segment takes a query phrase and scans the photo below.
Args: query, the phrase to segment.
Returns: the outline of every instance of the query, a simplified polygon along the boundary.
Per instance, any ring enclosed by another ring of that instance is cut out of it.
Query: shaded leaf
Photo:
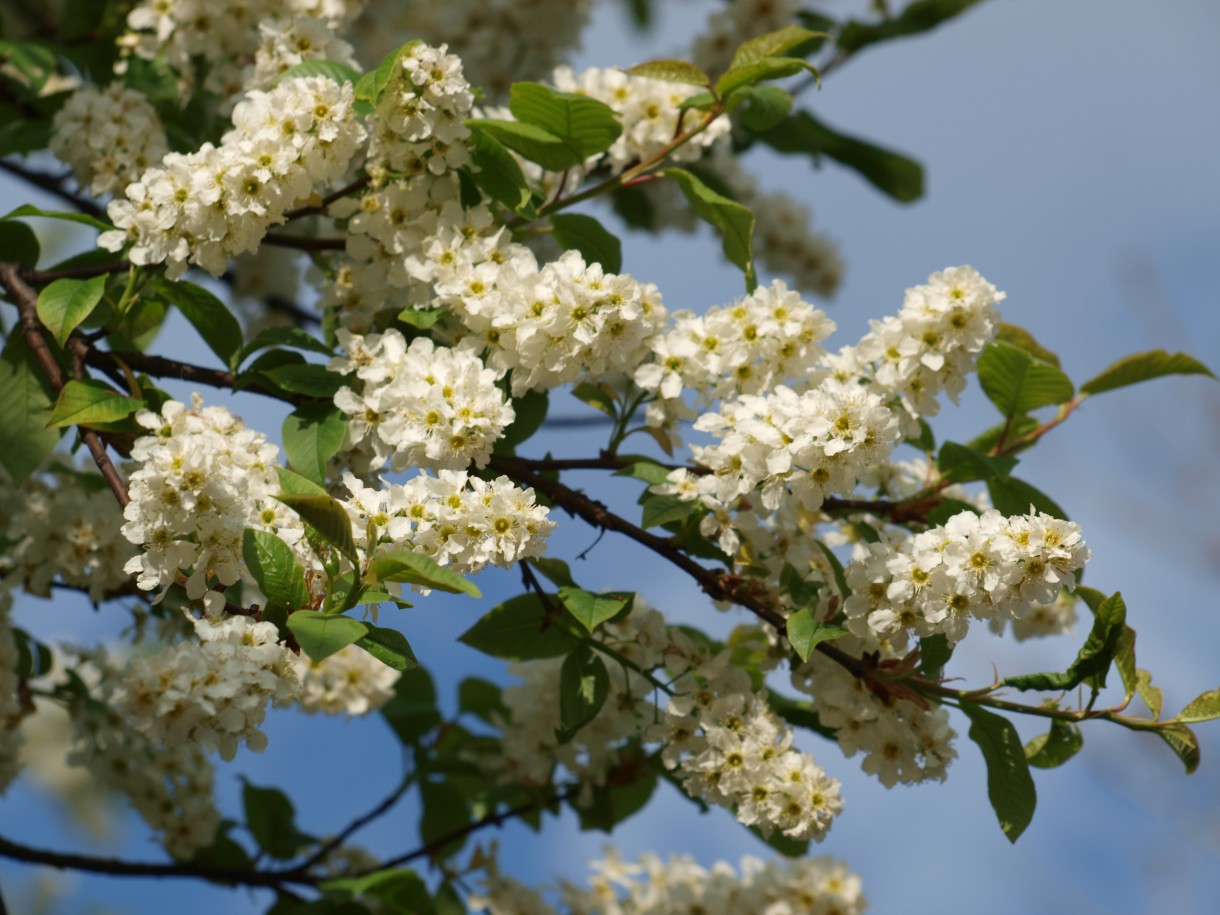
[[[571,634],[548,620],[546,608],[538,595],[533,593],[517,596],[494,607],[460,637],[459,641],[490,656],[510,660],[525,660],[558,656],[573,650],[579,643]]]
[[[682,522],[687,518],[706,511],[698,500],[685,501],[675,495],[648,494],[643,504],[642,527],[646,529],[651,527]]]
[[[276,498],[297,513],[305,523],[355,565],[359,561],[352,533],[351,521],[342,504],[329,495],[294,495],[283,493]]]
[[[368,632],[362,637],[356,640],[355,644],[392,669],[403,672],[417,668],[419,663],[406,637],[396,630],[365,623]]]
[[[52,408],[50,417],[46,424],[48,428],[76,425],[85,426],[94,426],[116,422],[129,416],[145,406],[143,400],[122,395],[101,382],[89,380],[84,381],[72,379],[65,384]]]
[[[537,126],[557,137],[572,153],[578,162],[608,149],[623,132],[617,113],[606,104],[584,95],[557,91],[540,83],[528,82],[516,82],[510,88],[509,108],[520,122]]]
[[[1024,350],[1007,343],[991,343],[986,346],[977,361],[977,372],[983,391],[1004,416],[1009,417],[1027,413],[1040,407],[1064,403],[1072,398],[1075,392],[1071,380],[1057,367],[1034,357]]]
[[[777,86],[756,85],[742,93],[743,101],[736,110],[741,122],[752,131],[762,131],[770,129],[782,121],[790,112],[793,101],[792,95],[786,90]]]
[[[288,615],[286,625],[293,634],[303,651],[314,661],[320,661],[365,637],[370,630],[366,624],[347,616],[322,613],[310,610],[299,610]]]
[[[46,420],[54,397],[48,381],[19,333],[10,333],[0,354],[0,435],[4,444],[0,449],[0,460],[15,484],[20,485],[40,466],[62,437],[60,430],[46,428]]]
[[[490,198],[515,211],[524,206],[531,200],[532,192],[517,161],[505,146],[495,138],[493,134],[485,131],[474,131],[471,135],[470,155],[474,167],[473,178],[478,187]]]
[[[561,172],[582,163],[584,159],[557,136],[533,124],[493,119],[471,119],[466,122],[475,135],[485,134],[529,161],[533,162],[552,172]]]
[[[944,21],[957,15],[976,4],[980,0],[916,0],[903,9],[898,15],[873,23],[849,21],[839,33],[836,43],[841,50],[851,53],[878,42],[905,37],[931,30]]]
[[[332,349],[304,329],[290,326],[274,326],[263,329],[248,343],[244,346],[238,361],[239,365],[256,351],[273,346],[287,346],[319,353],[328,356],[333,355]]]
[[[226,305],[212,293],[200,286],[186,281],[174,282],[162,279],[155,284],[156,292],[167,302],[178,309],[196,329],[212,351],[231,369],[236,369],[243,347],[243,336],[240,324]]]
[[[1005,836],[1014,843],[1031,821],[1036,804],[1036,792],[1024,750],[1015,727],[1007,718],[993,713],[974,703],[962,701],[961,708],[971,721],[969,736],[981,749],[987,768],[988,796]]]
[[[689,171],[671,167],[663,173],[677,182],[688,202],[700,217],[718,229],[722,236],[722,248],[727,259],[744,271],[748,291],[753,291],[756,285],[753,249],[754,215],[747,207],[715,192]]]
[[[341,85],[348,83],[354,84],[361,78],[361,74],[350,66],[333,61],[316,59],[303,61],[283,71],[275,80],[275,85],[279,85],[287,79],[317,77],[325,77]]]
[[[378,553],[369,563],[368,574],[378,581],[403,582],[453,593],[462,593],[477,597],[483,596],[478,587],[460,574],[442,566],[429,556],[405,550]]]
[[[635,594],[627,592],[613,592],[602,594],[596,594],[577,587],[565,586],[559,588],[559,597],[566,609],[590,634],[601,624],[617,615],[633,602]]]
[[[789,616],[786,625],[786,633],[789,641],[802,661],[806,661],[818,643],[839,638],[849,633],[846,629],[817,620],[813,616],[812,612],[807,606]]]
[[[1040,768],[1055,768],[1066,762],[1078,753],[1083,745],[1083,736],[1077,724],[1054,719],[1048,732],[1036,737],[1025,746],[1025,754],[1030,765]]]
[[[259,588],[269,600],[291,611],[309,606],[310,596],[305,581],[305,571],[300,561],[290,547],[272,532],[247,528],[243,533],[242,558]]]
[[[1193,773],[1198,767],[1200,759],[1200,753],[1199,744],[1196,736],[1190,728],[1183,724],[1165,724],[1155,729],[1155,733],[1169,746],[1183,763],[1188,774]]]
[[[0,221],[0,249],[5,260],[32,268],[36,267],[41,251],[40,245],[34,232],[26,224],[16,221],[8,222]]]
[[[1054,353],[1041,345],[1032,335],[1029,331],[1019,326],[1003,322],[999,322],[997,326],[996,341],[1007,343],[1025,351],[1034,357],[1057,367],[1061,367],[1059,357]]]
[[[561,668],[559,685],[560,731],[556,733],[562,743],[566,743],[585,725],[592,721],[604,704],[609,692],[609,675],[604,663],[598,654],[589,646],[582,646],[567,655]]]
[[[620,240],[604,228],[596,218],[582,214],[556,214],[551,217],[555,240],[565,249],[578,251],[588,264],[599,263],[606,273],[618,274],[622,267],[622,248]]]
[[[281,861],[293,858],[299,850],[312,844],[315,840],[299,831],[295,823],[295,810],[289,798],[278,789],[257,787],[243,780],[243,805],[248,828],[260,848],[271,857]]]
[[[259,370],[258,374],[270,381],[273,385],[283,391],[330,401],[336,392],[347,383],[347,376],[331,371],[322,365],[302,362],[295,362]]]
[[[339,451],[343,443],[347,425],[347,415],[330,403],[307,403],[300,406],[283,421],[282,438],[285,455],[293,468],[314,482],[321,483],[325,481],[327,464]]]
[[[39,217],[74,222],[105,231],[112,230],[113,226],[103,221],[88,215],[76,212],[52,211],[39,208],[32,205],[27,204],[18,207],[1,217],[0,221],[28,217]]]
[[[710,77],[701,69],[692,63],[676,59],[657,59],[630,67],[625,72],[631,76],[706,87],[710,84]]]

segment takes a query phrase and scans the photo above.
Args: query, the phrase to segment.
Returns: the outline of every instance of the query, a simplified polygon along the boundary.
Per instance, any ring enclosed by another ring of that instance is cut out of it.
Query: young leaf
[[[1083,745],[1083,737],[1079,727],[1074,723],[1057,720],[1053,720],[1049,731],[1032,739],[1025,747],[1025,755],[1030,765],[1040,768],[1054,768],[1063,764],[1079,752]]]
[[[324,488],[302,476],[282,466],[277,466],[276,469],[283,495],[327,496]]]
[[[599,595],[577,587],[564,586],[559,588],[559,597],[565,608],[590,634],[602,623],[614,617],[632,603],[635,594],[623,592],[613,592]]]
[[[1154,733],[1167,744],[1184,764],[1187,774],[1192,774],[1198,767],[1200,759],[1200,750],[1198,741],[1196,736],[1190,728],[1183,724],[1165,724],[1155,729]]]
[[[757,283],[755,275],[753,251],[754,214],[745,206],[715,192],[692,173],[683,169],[669,168],[663,173],[677,182],[687,200],[698,215],[721,232],[723,251],[728,260],[743,270],[746,279],[747,291],[753,291]]]
[[[1008,343],[991,343],[986,346],[977,361],[978,377],[984,392],[1004,416],[1010,417],[1027,413],[1040,407],[1063,403],[1071,399],[1075,392],[1071,380],[1059,369]]]
[[[820,642],[839,638],[849,633],[846,629],[816,620],[809,608],[802,608],[788,617],[786,628],[788,640],[802,661],[807,661],[815,646]]]
[[[1120,592],[1116,593],[1103,601],[1095,610],[1094,624],[1084,646],[1080,650],[1076,659],[1069,670],[1081,680],[1090,677],[1096,678],[1097,689],[1104,687],[1106,674],[1115,656],[1125,627],[1126,607]]]
[[[83,381],[71,379],[63,387],[51,411],[50,417],[46,424],[48,428],[77,425],[84,426],[93,426],[119,421],[144,407],[144,401],[122,395],[100,382],[89,380]]]
[[[14,484],[19,485],[45,460],[63,435],[59,430],[46,428],[46,419],[54,397],[50,386],[20,333],[10,333],[0,355],[0,435],[4,444],[0,449],[0,462],[8,472]]]
[[[305,653],[314,661],[320,661],[365,637],[370,632],[367,625],[350,617],[336,614],[327,614],[309,610],[299,610],[288,615],[286,624]]]
[[[557,137],[577,158],[578,162],[608,149],[622,133],[622,127],[614,110],[604,103],[580,94],[561,92],[539,83],[517,82],[510,87],[509,109],[520,122],[537,126]]]
[[[704,508],[698,500],[685,501],[675,495],[648,494],[643,504],[642,528],[646,528],[681,522],[694,515],[703,513]]]
[[[1201,374],[1212,378],[1216,377],[1207,366],[1190,356],[1183,353],[1170,354],[1161,349],[1131,355],[1113,364],[1101,373],[1081,386],[1081,393],[1092,395],[1139,383],[1148,380],[1169,375]]]
[[[395,629],[379,627],[366,623],[367,634],[356,640],[355,644],[363,649],[380,661],[393,669],[403,672],[419,667],[419,663],[406,637]]]
[[[1189,723],[1205,721],[1220,718],[1220,688],[1202,693],[1193,700],[1174,718],[1175,722]]]
[[[1142,669],[1136,669],[1136,692],[1148,707],[1152,714],[1154,719],[1159,719],[1163,708],[1163,694],[1161,689],[1152,685],[1152,675],[1149,671]]]
[[[510,660],[527,660],[557,656],[567,653],[580,644],[573,636],[547,619],[547,611],[538,595],[531,593],[518,596],[496,606],[460,637],[459,641],[490,656]]]
[[[786,55],[790,52],[825,37],[825,33],[812,31],[796,25],[790,25],[781,29],[764,34],[748,40],[739,46],[734,53],[730,67],[737,68],[756,62],[765,58]]]
[[[325,480],[327,462],[337,454],[343,443],[347,424],[347,415],[329,403],[305,403],[284,419],[282,434],[284,450],[291,466],[312,481],[322,484]]]
[[[290,67],[278,75],[275,81],[275,86],[291,78],[325,77],[341,85],[349,83],[353,84],[361,78],[361,74],[351,67],[341,63],[327,60],[307,60]]]
[[[557,214],[551,217],[554,238],[563,248],[577,250],[588,264],[599,263],[606,273],[618,274],[622,267],[622,247],[619,239],[604,228],[596,218],[582,214]]]
[[[582,646],[566,656],[560,671],[559,696],[560,701],[561,743],[565,743],[594,718],[602,707],[609,692],[609,675],[604,663],[598,654],[589,646]]]
[[[483,596],[478,587],[461,575],[440,565],[432,558],[423,554],[403,550],[379,553],[370,563],[368,571],[370,576],[378,581],[403,582],[453,593],[463,593],[476,597]]]
[[[236,369],[243,348],[243,337],[240,324],[229,309],[215,296],[204,288],[189,282],[161,280],[156,283],[156,290],[164,300],[178,309],[196,329],[212,351],[231,369]]]
[[[741,92],[764,81],[785,78],[805,70],[817,75],[817,71],[812,65],[801,59],[784,57],[769,57],[738,67],[732,68],[722,75],[715,85],[715,91],[723,98],[729,101],[730,108],[741,100]]]
[[[247,825],[258,846],[271,857],[280,860],[288,860],[294,857],[299,850],[314,843],[315,839],[300,832],[295,823],[295,810],[289,798],[278,789],[257,787],[243,780],[243,804]]]
[[[695,65],[686,61],[675,59],[658,59],[630,67],[624,72],[632,76],[706,87],[710,84],[710,78],[704,71]]]
[[[1010,842],[1015,842],[1031,821],[1036,804],[1036,792],[1027,761],[1017,730],[1007,718],[993,713],[974,703],[962,701],[961,710],[972,720],[968,735],[981,749],[987,768],[988,795],[1003,832]]]
[[[354,565],[358,564],[358,556],[352,534],[351,521],[342,504],[329,495],[292,495],[284,493],[276,497],[284,504],[296,512],[308,526],[314,530],[321,538],[333,546]]]
[[[1032,335],[1029,331],[1019,326],[1003,322],[999,322],[997,326],[996,341],[1009,344],[1025,351],[1034,357],[1057,367],[1061,367],[1059,357],[1054,353],[1041,345]]]
[[[37,300],[37,313],[40,320],[52,334],[61,347],[65,345],[70,333],[91,314],[101,300],[105,290],[107,275],[101,275],[85,280],[62,278],[54,281],[39,292]]]
[[[385,56],[374,71],[364,74],[355,84],[354,95],[357,100],[376,106],[387,86],[395,76],[402,72],[401,58],[421,42],[415,38]]]
[[[305,571],[298,558],[284,541],[271,532],[247,528],[243,533],[242,556],[256,583],[268,600],[281,605],[291,611],[307,607],[310,597],[305,581]]]

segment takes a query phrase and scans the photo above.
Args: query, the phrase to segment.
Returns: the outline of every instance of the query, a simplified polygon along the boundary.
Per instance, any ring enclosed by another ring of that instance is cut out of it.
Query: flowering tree
[[[999,315],[1004,294],[968,265],[935,271],[857,341],[825,347],[836,324],[804,295],[831,296],[842,268],[833,248],[787,198],[761,193],[740,159],[752,145],[839,160],[900,201],[923,192],[918,164],[835,130],[798,104],[813,85],[862,49],[933,28],[974,0],[918,0],[899,12],[835,20],[791,2],[732,2],[714,16],[688,56],[578,73],[559,65],[587,14],[583,3],[393,4],[385,2],[137,2],[5,10],[3,167],[70,205],[63,213],[22,206],[0,220],[0,282],[6,299],[0,394],[4,473],[0,603],[0,790],[20,775],[21,744],[57,739],[37,721],[59,709],[69,723],[56,748],[92,784],[129,800],[167,855],[157,862],[91,857],[33,847],[4,832],[0,856],[115,875],[199,878],[264,891],[275,915],[303,912],[859,912],[866,902],[846,864],[808,854],[844,809],[838,780],[805,749],[819,735],[887,786],[943,779],[958,751],[951,709],[988,764],[988,796],[1004,833],[1015,842],[1035,813],[1034,767],[1060,766],[1104,723],[1158,735],[1192,772],[1199,760],[1190,724],[1220,716],[1220,690],[1166,716],[1119,593],[1085,584],[1086,535],[1050,496],[1015,474],[1020,459],[1088,398],[1168,374],[1212,374],[1187,354],[1139,352],[1077,386],[1051,351]],[[603,861],[587,885],[540,892],[501,872],[483,831],[516,817],[541,826],[560,807],[606,832],[648,804],[661,781],[753,830],[788,861],[704,870],[685,860]],[[271,705],[333,715],[380,715],[404,745],[400,785],[329,837],[306,834],[283,791],[246,784],[240,812],[216,807],[217,766],[245,750],[274,753],[260,727]],[[590,591],[547,548],[563,524],[624,538],[668,561],[737,621],[727,639],[673,621],[632,590]],[[698,313],[666,310],[661,290],[624,272],[620,242],[601,223],[608,204],[632,231],[711,224],[743,277],[741,296]],[[459,716],[445,716],[402,609],[442,591],[481,598],[477,574],[490,565],[518,570],[522,593],[480,612],[460,640],[490,658],[514,662],[507,689],[473,672],[459,684]],[[1080,615],[1089,634],[1065,671],[1006,674],[971,688],[952,680],[952,653],[974,624],[1017,639],[1064,634]],[[44,597],[75,590],[131,621],[125,644],[79,645],[10,624],[15,590]],[[554,457],[530,445],[554,401],[574,395],[606,437],[596,454]],[[974,376],[998,414],[968,442],[938,441],[931,420]],[[356,832],[412,793],[422,809],[415,847],[371,850],[354,844]],[[96,249],[47,265],[28,220],[72,220],[97,230]],[[286,404],[280,447],[215,400],[219,391]],[[571,482],[576,470],[632,479],[639,505],[604,505]],[[188,360],[156,352],[159,329],[176,311],[212,353]],[[1048,731],[1022,747],[1012,717],[1044,718]],[[181,403],[157,384],[183,380],[198,392]],[[44,149],[72,170],[59,179]]]

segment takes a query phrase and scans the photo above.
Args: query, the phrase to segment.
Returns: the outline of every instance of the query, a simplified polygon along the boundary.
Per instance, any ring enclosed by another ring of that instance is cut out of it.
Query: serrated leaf
[[[556,214],[551,217],[554,239],[566,250],[577,250],[588,264],[599,263],[606,273],[617,274],[622,270],[622,245],[619,239],[603,227],[597,219],[583,214]]]
[[[1036,804],[1036,791],[1025,754],[1017,730],[1007,718],[993,713],[974,703],[963,701],[961,707],[971,722],[969,737],[980,747],[987,769],[988,796],[1005,836],[1012,842],[1016,841],[1031,821]]]
[[[350,83],[354,84],[362,77],[359,72],[348,65],[328,60],[307,60],[290,67],[278,75],[275,81],[275,85],[279,85],[286,80],[296,78],[324,77],[332,80],[340,85]]]
[[[155,286],[158,295],[181,312],[198,332],[208,346],[229,369],[236,369],[243,347],[243,336],[240,324],[226,305],[212,293],[200,286],[186,281],[175,282],[162,279]]]
[[[466,122],[474,134],[486,134],[512,151],[552,172],[560,172],[581,164],[584,159],[557,136],[535,125],[516,121],[492,119],[471,119]]]
[[[516,82],[510,88],[509,108],[520,122],[537,126],[557,137],[581,161],[608,149],[623,132],[617,113],[606,104],[584,95],[557,91],[540,83]]]
[[[943,478],[955,483],[965,483],[979,480],[1006,479],[1018,462],[1016,458],[1008,455],[994,457],[982,454],[969,447],[953,442],[944,442],[941,447],[937,461],[938,468]]]
[[[848,630],[815,619],[810,608],[802,608],[788,617],[786,624],[786,633],[790,643],[802,661],[806,661],[818,643],[839,638],[848,634]]]
[[[1083,745],[1083,736],[1077,724],[1058,720],[1053,720],[1048,733],[1037,736],[1025,746],[1025,755],[1030,765],[1040,768],[1054,768],[1061,765],[1077,754]]]
[[[48,382],[20,333],[10,333],[0,356],[0,435],[4,444],[0,449],[0,460],[15,484],[20,485],[40,466],[62,437],[60,430],[46,428],[46,419],[53,400],[53,393]]]
[[[609,692],[609,675],[604,663],[598,654],[589,646],[582,646],[567,655],[561,667],[559,685],[559,692],[561,743],[565,743],[594,718],[604,704]]]
[[[1055,366],[1033,357],[1027,352],[1008,343],[991,343],[986,346],[977,361],[977,371],[980,383],[986,395],[1005,417],[1020,415],[1041,407],[1064,403],[1074,396],[1074,388],[1068,376]]]
[[[339,451],[343,443],[347,425],[347,415],[331,404],[325,403],[307,403],[300,406],[283,421],[282,436],[284,451],[292,467],[312,481],[322,484],[325,480],[327,464]]]
[[[689,171],[677,168],[668,168],[663,173],[677,183],[696,214],[721,231],[723,252],[728,260],[744,271],[748,293],[757,285],[754,266],[753,239],[755,216],[747,207],[715,192]]]
[[[1081,386],[1080,391],[1085,394],[1093,395],[1164,376],[1200,374],[1215,379],[1214,373],[1205,365],[1187,354],[1179,353],[1170,354],[1163,350],[1154,350],[1131,355],[1116,362],[1101,373]]]
[[[1187,723],[1205,721],[1220,718],[1220,688],[1202,693],[1189,703],[1175,716],[1174,721]]]
[[[643,506],[642,528],[646,528],[681,522],[687,518],[704,511],[702,504],[697,500],[685,501],[675,495],[666,495],[650,494],[645,499]]]
[[[369,564],[368,573],[378,581],[402,582],[418,585],[452,593],[462,593],[477,597],[483,596],[478,587],[461,575],[442,566],[429,556],[404,550],[378,553]]]
[[[352,534],[351,520],[342,504],[329,495],[292,495],[283,492],[277,499],[296,512],[309,527],[351,561],[353,565],[358,565],[359,560]]]
[[[797,111],[771,129],[757,133],[758,138],[781,153],[809,155],[816,163],[824,155],[855,171],[877,188],[896,200],[907,204],[923,196],[924,182],[922,166],[911,158],[867,141],[838,132],[806,111]]]
[[[1154,733],[1167,744],[1184,764],[1187,774],[1193,773],[1198,767],[1200,760],[1200,750],[1198,741],[1196,736],[1190,728],[1183,724],[1165,724],[1155,729]]]
[[[242,558],[259,588],[270,601],[292,611],[306,607],[311,599],[305,581],[305,570],[291,548],[281,539],[271,532],[247,528],[243,533]]]
[[[631,604],[635,594],[627,592],[611,592],[603,594],[596,594],[577,587],[564,586],[559,588],[559,597],[565,608],[590,633],[607,620],[611,619]]]
[[[489,197],[515,212],[529,203],[533,194],[517,161],[505,146],[490,133],[483,131],[472,131],[470,153],[474,168],[473,177],[476,185]]]
[[[657,59],[630,67],[625,72],[631,76],[706,87],[710,84],[710,77],[701,69],[692,63],[677,59]]]
[[[510,660],[527,660],[563,655],[580,643],[569,633],[548,619],[547,610],[537,594],[524,594],[504,602],[494,607],[460,637],[459,641],[490,656]]]
[[[812,31],[797,25],[790,25],[783,28],[750,39],[743,43],[735,50],[730,67],[737,68],[770,57],[784,55],[800,46],[826,37],[824,33]]]
[[[289,798],[278,789],[256,787],[243,779],[243,805],[248,828],[259,847],[271,857],[281,861],[293,858],[299,850],[312,844],[315,840],[299,831],[295,823],[295,810]]]
[[[60,346],[64,346],[71,332],[91,314],[101,300],[105,290],[107,279],[105,274],[83,280],[64,278],[53,281],[39,292],[37,300],[37,313],[40,321],[51,333]]]
[[[876,22],[867,23],[854,21],[847,22],[837,37],[836,43],[841,51],[853,53],[870,44],[913,35],[933,29],[942,22],[957,15],[976,4],[980,0],[916,0],[903,9],[898,15]]]
[[[286,625],[293,634],[303,651],[314,661],[321,661],[366,636],[370,630],[367,625],[350,617],[337,614],[328,614],[310,610],[299,610],[288,615]]]
[[[145,406],[144,401],[120,394],[104,384],[96,381],[71,379],[65,384],[52,408],[50,417],[46,424],[48,428],[60,428],[73,425],[92,426],[116,422],[129,416]]]
[[[741,66],[731,68],[719,78],[714,88],[717,94],[728,101],[730,108],[741,100],[741,92],[763,81],[781,79],[805,71],[817,74],[817,70],[809,63],[798,58],[778,57],[769,57]]]
[[[1056,354],[1041,345],[1032,335],[1029,331],[1019,326],[1003,322],[997,324],[996,341],[1009,344],[1025,351],[1034,357],[1057,367],[1061,367],[1060,360]]]
[[[365,623],[367,634],[356,640],[355,644],[386,665],[397,671],[403,672],[417,668],[419,663],[406,637],[396,630],[377,626]]]

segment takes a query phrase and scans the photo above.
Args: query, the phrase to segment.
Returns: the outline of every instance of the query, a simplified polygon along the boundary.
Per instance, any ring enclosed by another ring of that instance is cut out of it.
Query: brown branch
[[[324,843],[308,858],[299,866],[299,870],[306,871],[321,861],[333,851],[341,846],[349,837],[369,823],[387,813],[402,797],[415,781],[416,773],[412,772],[404,776],[397,787],[375,807],[363,815],[353,820],[338,834]]]
[[[57,394],[64,388],[65,381],[59,366],[43,334],[43,327],[37,315],[37,294],[22,278],[20,265],[11,263],[0,263],[0,282],[14,299],[19,311],[19,324],[27,345]],[[80,434],[96,465],[122,507],[126,507],[130,500],[126,485],[111,461],[97,432],[79,425]]]
[[[289,221],[311,215],[319,215],[324,213],[329,205],[353,192],[361,189],[370,182],[367,176],[355,180],[348,184],[324,196],[319,204],[302,206],[284,212],[284,218]]]

